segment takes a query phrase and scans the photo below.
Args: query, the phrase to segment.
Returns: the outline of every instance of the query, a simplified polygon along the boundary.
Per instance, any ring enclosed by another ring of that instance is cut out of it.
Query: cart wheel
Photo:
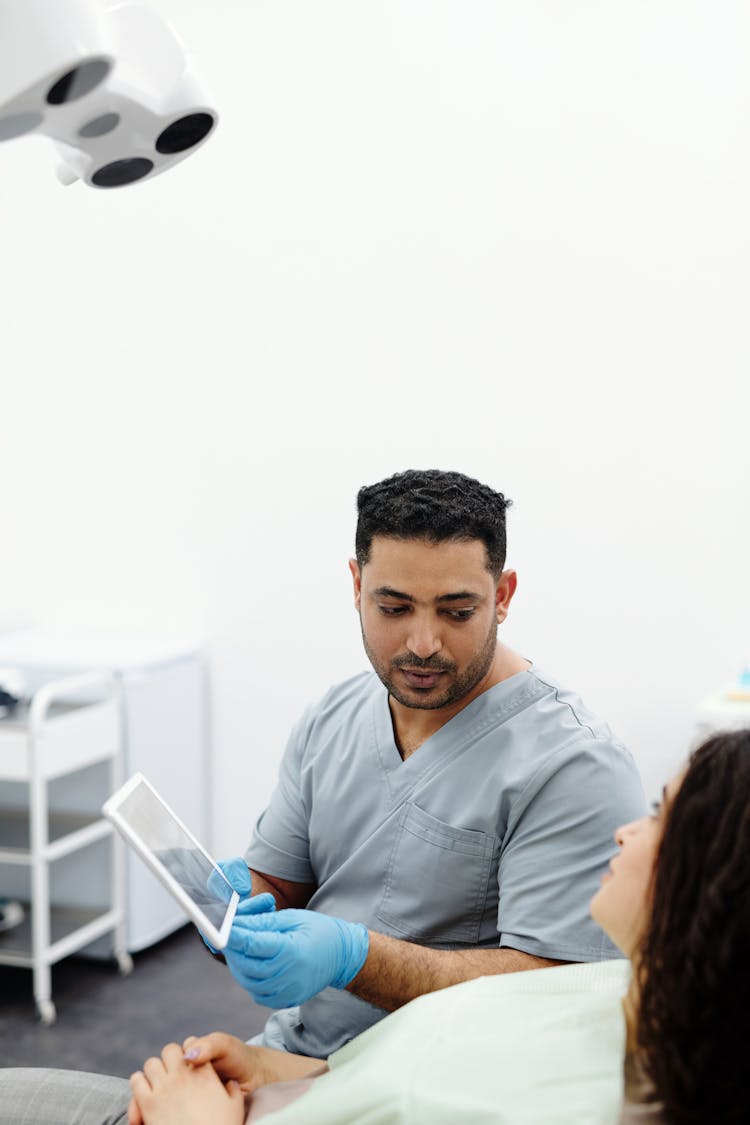
[[[54,1003],[50,1000],[37,1000],[37,1009],[40,1021],[46,1026],[52,1025],[56,1020],[56,1009]]]
[[[132,957],[128,952],[124,951],[115,954],[119,974],[122,976],[128,976],[133,970],[134,966]]]

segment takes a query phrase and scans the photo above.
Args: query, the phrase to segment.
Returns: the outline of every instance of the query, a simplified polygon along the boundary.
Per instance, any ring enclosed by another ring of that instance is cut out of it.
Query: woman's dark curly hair
[[[748,1026],[750,1019],[750,730],[714,735],[693,753],[681,786],[665,812],[665,825],[653,876],[651,914],[638,957],[640,1000],[638,1039],[646,1069],[669,1125],[745,1125],[750,1119],[750,1071]]]

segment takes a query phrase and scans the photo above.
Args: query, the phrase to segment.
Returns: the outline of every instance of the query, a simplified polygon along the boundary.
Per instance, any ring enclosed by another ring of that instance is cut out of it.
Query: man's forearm
[[[273,895],[279,910],[289,908],[304,908],[316,889],[314,885],[297,883],[267,874],[259,872],[249,868],[252,882],[252,896],[268,892]]]
[[[435,950],[370,931],[370,943],[368,955],[362,968],[347,989],[364,1000],[387,1011],[392,1011],[421,995],[482,976],[555,966],[561,962],[533,956],[513,949],[471,949],[452,951]]]

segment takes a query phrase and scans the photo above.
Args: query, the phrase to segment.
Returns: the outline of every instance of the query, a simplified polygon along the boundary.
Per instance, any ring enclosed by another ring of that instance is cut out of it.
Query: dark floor
[[[185,1036],[220,1029],[248,1039],[262,1028],[269,1011],[256,1005],[231,976],[228,969],[211,957],[194,928],[189,925],[158,944],[134,956],[135,968],[129,977],[121,977],[112,963],[71,957],[52,968],[52,992],[58,1020],[47,1028],[37,1021],[30,970],[0,966],[0,1066],[46,1066],[81,1069],[126,1077],[169,1041],[181,1041]]]

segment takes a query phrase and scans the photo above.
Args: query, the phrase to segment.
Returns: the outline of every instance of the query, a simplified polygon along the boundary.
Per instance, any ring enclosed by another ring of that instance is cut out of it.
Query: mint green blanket
[[[273,1115],[274,1125],[341,1125],[354,1122],[364,1125],[482,1125],[490,1122],[497,1125],[616,1125],[622,1107],[625,1030],[621,999],[628,985],[630,967],[628,961],[607,961],[481,978],[417,999],[362,1034],[328,1060],[332,1072],[316,1080],[299,1101]]]

